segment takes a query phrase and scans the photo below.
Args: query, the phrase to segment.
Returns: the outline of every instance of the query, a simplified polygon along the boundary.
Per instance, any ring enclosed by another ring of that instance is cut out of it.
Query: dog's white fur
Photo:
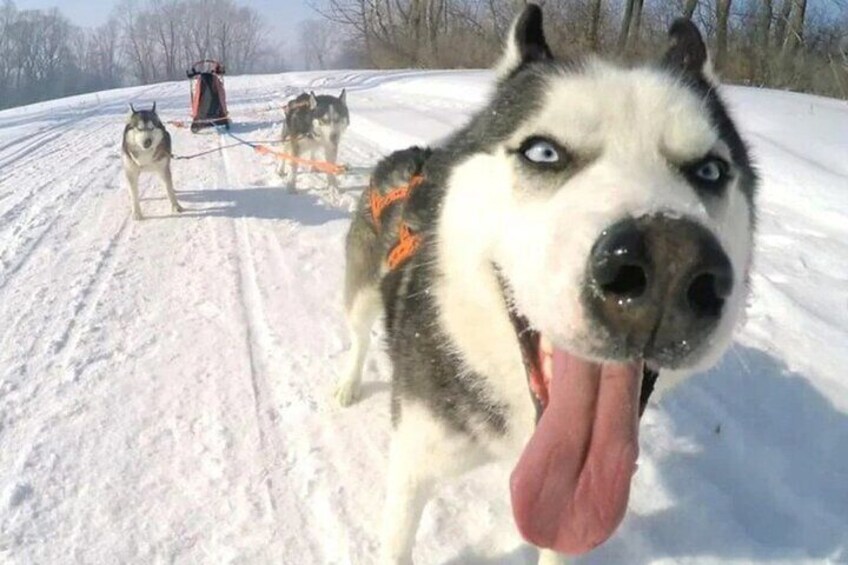
[[[684,163],[712,151],[729,158],[729,152],[708,119],[705,105],[692,91],[657,69],[625,69],[590,60],[583,71],[550,78],[542,108],[493,154],[475,154],[452,171],[437,231],[440,278],[435,288],[440,320],[469,370],[489,377],[487,384],[499,403],[505,403],[510,427],[507,436],[492,437],[482,425],[474,443],[450,430],[425,408],[404,403],[402,420],[393,434],[389,482],[382,534],[382,563],[410,563],[417,523],[436,481],[455,475],[494,458],[517,458],[534,428],[535,412],[528,396],[524,365],[491,263],[499,265],[510,282],[519,310],[559,347],[580,354],[591,350],[593,335],[579,299],[587,256],[602,230],[626,216],[638,217],[656,212],[693,219],[716,236],[730,258],[736,280],[722,320],[710,344],[689,371],[664,372],[661,382],[679,382],[694,370],[712,363],[729,342],[745,297],[753,245],[750,206],[734,181],[714,204],[707,205],[669,163]],[[541,186],[538,177],[530,178],[507,152],[531,135],[548,135],[581,155],[591,155],[593,162],[561,185]],[[344,405],[357,395],[370,325],[377,313],[371,307],[356,328],[350,371],[339,387],[339,399]],[[497,69],[503,77],[521,62],[517,46],[510,42]],[[539,563],[563,563],[564,557],[543,550]]]
[[[335,393],[336,399],[341,406],[349,406],[359,398],[363,368],[371,338],[371,328],[381,312],[382,306],[381,297],[378,289],[372,289],[360,293],[355,299],[347,316],[348,328],[352,341],[347,370],[344,377],[340,380]]]

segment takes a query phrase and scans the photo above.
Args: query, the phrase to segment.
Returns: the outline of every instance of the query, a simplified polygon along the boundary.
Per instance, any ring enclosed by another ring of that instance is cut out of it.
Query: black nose
[[[152,144],[152,140],[150,139],[145,139],[143,142],[143,146],[145,149],[150,148]]]
[[[679,358],[705,340],[721,319],[724,303],[733,288],[733,272],[730,262],[716,238],[704,227],[690,220],[654,215],[620,221],[604,231],[593,247],[588,269],[588,299],[590,308],[605,328],[616,351],[646,356]]]

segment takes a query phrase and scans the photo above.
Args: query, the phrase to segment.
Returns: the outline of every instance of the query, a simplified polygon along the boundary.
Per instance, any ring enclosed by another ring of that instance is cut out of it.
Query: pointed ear
[[[314,110],[317,106],[317,99],[314,93],[314,91],[310,91],[309,96],[309,108],[310,110]]]
[[[698,29],[689,19],[681,18],[674,21],[668,33],[670,45],[662,60],[663,64],[670,68],[677,69],[698,75],[712,82],[716,82],[713,72],[711,63],[706,46]]]
[[[154,113],[156,112],[156,101],[154,101],[152,107],[151,111]]]
[[[339,97],[339,99],[344,105],[346,102],[346,89],[343,89]]]
[[[528,63],[553,60],[553,55],[545,39],[543,28],[543,17],[541,8],[537,4],[529,3],[512,25],[506,41],[505,51],[496,67],[496,72],[499,79],[505,78],[523,65]]]

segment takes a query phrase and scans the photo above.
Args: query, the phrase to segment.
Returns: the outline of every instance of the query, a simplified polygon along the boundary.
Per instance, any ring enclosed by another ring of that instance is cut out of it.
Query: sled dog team
[[[336,164],[341,136],[349,124],[349,114],[346,102],[346,91],[342,90],[340,96],[316,95],[312,92],[302,94],[284,107],[285,123],[282,136],[283,152],[294,157],[292,161],[282,160],[277,173],[285,179],[290,191],[297,187],[298,159],[308,152],[314,156],[318,149],[322,149],[327,162]],[[150,110],[138,110],[131,104],[122,139],[122,163],[129,190],[133,218],[139,220],[143,218],[138,197],[138,180],[141,172],[152,172],[157,174],[164,184],[173,212],[178,213],[184,211],[177,200],[173,187],[171,171],[172,148],[170,135],[156,112],[155,102]],[[339,189],[336,175],[327,173],[328,183],[333,190]]]
[[[638,422],[655,384],[662,390],[713,364],[727,347],[745,303],[752,257],[757,177],[747,149],[721,99],[703,39],[693,23],[678,19],[669,30],[670,47],[659,60],[626,67],[592,56],[566,61],[556,60],[544,37],[541,8],[530,3],[513,23],[496,74],[496,85],[488,103],[448,139],[435,147],[410,147],[380,160],[360,198],[347,235],[344,307],[352,341],[349,363],[337,386],[336,399],[344,407],[358,400],[372,325],[382,316],[393,369],[391,395],[392,437],[380,553],[381,563],[411,563],[415,537],[424,506],[440,482],[492,460],[513,462],[509,486],[515,525],[525,540],[540,548],[540,563],[558,563],[599,546],[613,534],[625,515],[638,453]],[[341,136],[350,122],[344,90],[338,97],[303,93],[285,106],[284,152],[296,156],[322,149],[327,161],[336,162]],[[123,160],[135,218],[141,217],[137,193],[138,174],[149,171],[160,175],[175,213],[181,210],[170,179],[171,141],[154,109],[132,112],[124,131]],[[279,171],[294,188],[298,164],[284,162]]]

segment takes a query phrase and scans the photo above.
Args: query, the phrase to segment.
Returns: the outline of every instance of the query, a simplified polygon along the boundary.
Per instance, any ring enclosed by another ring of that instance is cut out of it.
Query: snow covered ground
[[[349,343],[341,315],[342,243],[350,209],[376,159],[397,147],[438,140],[464,121],[485,97],[492,77],[484,72],[349,73],[227,78],[234,131],[253,140],[278,136],[281,102],[304,87],[331,93],[347,86],[353,119],[340,158],[352,166],[341,201],[330,199],[316,175],[303,175],[304,192],[293,196],[281,189],[273,160],[241,147],[174,165],[176,188],[188,212],[173,217],[159,185],[145,180],[142,206],[149,219],[134,224],[120,172],[119,141],[127,101],[141,106],[156,100],[164,118],[186,118],[188,84],[172,83],[89,95],[0,112],[0,563],[372,563],[375,557],[389,434],[387,357],[372,353],[362,402],[344,411],[335,405],[331,393]],[[848,563],[848,199],[848,103],[809,96],[732,88],[726,94],[756,156],[763,176],[756,269],[747,323],[720,367],[690,380],[648,409],[641,430],[642,454],[627,518],[614,538],[580,563]],[[525,563],[535,558],[516,536],[508,503],[507,468],[490,465],[444,487],[426,509],[415,554],[418,563]],[[188,154],[229,142],[211,132],[195,135],[172,127],[176,154]]]

